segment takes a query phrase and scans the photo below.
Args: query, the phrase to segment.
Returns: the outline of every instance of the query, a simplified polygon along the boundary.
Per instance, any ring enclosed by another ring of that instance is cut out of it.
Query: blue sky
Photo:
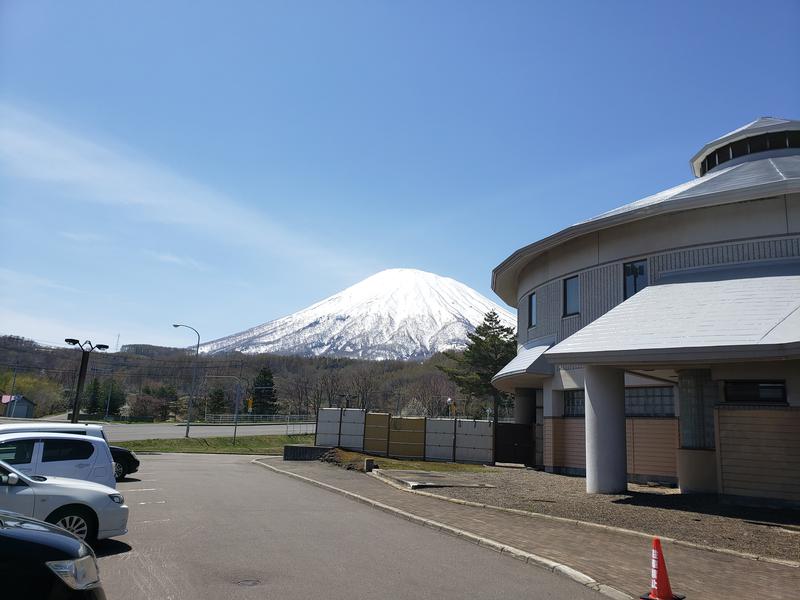
[[[0,223],[4,241],[0,255],[0,331],[54,343],[71,336],[107,342],[189,345],[192,333],[169,327],[176,320],[194,325],[206,341],[296,311],[386,267],[413,267],[456,278],[496,300],[489,286],[491,269],[515,249],[570,224],[691,178],[687,159],[707,141],[765,114],[800,119],[799,2],[417,2],[61,2],[6,0],[0,4]]]

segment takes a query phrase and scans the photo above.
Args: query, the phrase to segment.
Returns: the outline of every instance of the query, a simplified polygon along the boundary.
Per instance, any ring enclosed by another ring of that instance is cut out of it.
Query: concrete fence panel
[[[392,417],[390,421],[389,440],[389,456],[403,458],[424,459],[425,455],[425,423],[426,419],[423,417]]]
[[[363,451],[365,419],[365,411],[360,409],[344,409],[342,412],[341,435],[339,446],[346,449],[359,451]]]
[[[385,456],[387,453],[390,415],[387,413],[368,413],[366,416],[364,432],[364,451],[373,454]]]
[[[428,418],[426,426],[425,449],[426,460],[435,460],[452,461],[454,458],[454,428],[455,420],[451,418]]]
[[[466,462],[491,463],[493,458],[493,425],[491,421],[481,420],[467,420],[459,419],[456,425],[456,460]]]
[[[339,445],[339,439],[340,419],[341,413],[340,409],[328,408],[322,408],[318,413],[316,432],[315,444],[322,446],[330,446],[335,447]]]

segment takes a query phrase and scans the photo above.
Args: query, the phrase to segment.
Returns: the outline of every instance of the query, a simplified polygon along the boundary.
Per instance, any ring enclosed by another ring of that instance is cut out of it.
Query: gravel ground
[[[743,507],[721,504],[712,495],[681,495],[675,488],[655,487],[630,484],[628,493],[619,495],[590,495],[585,493],[585,479],[551,474],[526,469],[488,468],[483,473],[458,473],[458,479],[495,486],[491,488],[432,488],[430,492],[454,498],[616,526],[691,542],[769,557],[800,561],[800,510]]]

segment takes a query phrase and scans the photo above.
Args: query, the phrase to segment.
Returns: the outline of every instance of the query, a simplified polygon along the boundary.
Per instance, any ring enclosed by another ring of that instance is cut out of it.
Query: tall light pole
[[[236,380],[236,393],[234,401],[234,425],[233,444],[235,447],[238,427],[239,403],[243,391],[242,380],[244,379],[249,384],[249,380],[241,376],[221,375],[207,375],[206,378],[217,378],[232,379]]]
[[[80,346],[82,353],[81,361],[78,380],[75,398],[73,404],[73,411],[71,419],[71,423],[77,423],[79,414],[81,397],[83,390],[90,352],[96,349],[102,351],[108,349],[108,345],[104,344],[93,345],[88,339],[81,344],[78,339],[68,338],[64,341],[70,345],[76,345]]]
[[[182,324],[173,324],[174,328],[184,327],[193,330],[197,336],[197,343],[192,375],[192,381],[189,402],[187,406],[187,412],[186,423],[185,438],[189,437],[190,426],[191,410],[194,399],[196,385],[197,365],[199,353],[200,335],[196,329],[188,325]]]

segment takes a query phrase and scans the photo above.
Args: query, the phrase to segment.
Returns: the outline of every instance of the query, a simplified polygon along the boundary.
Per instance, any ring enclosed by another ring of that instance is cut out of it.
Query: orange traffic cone
[[[683,600],[685,596],[673,594],[671,588],[668,574],[659,538],[654,536],[653,540],[651,558],[651,591],[647,594],[641,596],[639,600]]]

